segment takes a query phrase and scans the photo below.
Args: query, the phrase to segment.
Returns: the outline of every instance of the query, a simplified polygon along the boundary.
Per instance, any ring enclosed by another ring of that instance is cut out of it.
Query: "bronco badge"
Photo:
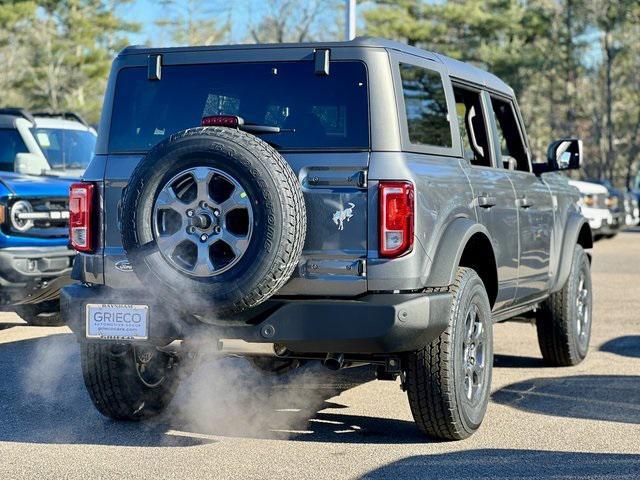
[[[354,216],[353,211],[355,204],[348,202],[349,207],[347,208],[339,209],[335,211],[332,218],[334,223],[338,226],[338,230],[344,230],[344,221],[348,221]]]

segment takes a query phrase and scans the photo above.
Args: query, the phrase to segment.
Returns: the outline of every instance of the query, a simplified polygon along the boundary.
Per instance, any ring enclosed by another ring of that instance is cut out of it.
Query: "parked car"
[[[630,190],[625,193],[624,207],[625,211],[625,223],[627,227],[635,226],[640,223],[640,211],[638,197],[633,191]]]
[[[589,182],[570,180],[569,184],[577,188],[581,194],[578,203],[583,216],[588,219],[595,241],[618,230],[613,228],[614,222],[613,216],[608,206],[609,200],[609,192],[607,188],[600,184]]]
[[[59,278],[69,274],[75,252],[68,247],[68,190],[74,179],[81,175],[93,154],[97,133],[74,114],[30,113],[22,109],[4,108],[0,110],[0,308],[15,310],[30,324],[59,324]]]
[[[80,341],[82,370],[91,399],[100,412],[110,418],[140,420],[164,410],[176,387],[183,350],[199,341],[242,344],[247,356],[270,346],[271,356],[253,362],[270,373],[291,369],[301,360],[317,360],[333,370],[357,363],[374,363],[380,380],[401,380],[418,427],[433,438],[465,439],[480,427],[489,400],[493,360],[492,323],[522,317],[536,318],[539,347],[550,365],[575,365],[586,357],[590,337],[592,302],[589,254],[593,235],[577,204],[579,193],[558,170],[579,168],[582,142],[566,138],[550,144],[548,163],[532,168],[530,148],[513,90],[494,75],[444,56],[386,40],[365,38],[349,42],[235,47],[127,48],[113,62],[95,156],[82,181],[71,188],[71,243],[78,251],[72,275],[82,283],[63,288],[62,311]]]
[[[625,196],[622,191],[614,187],[610,181],[601,179],[587,179],[588,182],[600,184],[608,189],[608,196],[606,204],[610,211],[612,216],[612,221],[609,226],[608,231],[603,235],[608,238],[612,238],[616,236],[621,229],[625,227],[625,210],[624,206]]]

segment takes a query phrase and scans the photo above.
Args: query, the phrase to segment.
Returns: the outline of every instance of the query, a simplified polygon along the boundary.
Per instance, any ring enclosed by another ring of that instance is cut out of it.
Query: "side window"
[[[496,123],[498,134],[497,142],[500,147],[502,158],[501,160],[505,168],[523,171],[530,171],[528,159],[526,151],[515,114],[511,103],[492,97],[491,101]]]
[[[13,172],[15,159],[18,153],[28,153],[27,148],[18,130],[14,129],[0,129],[0,171],[4,171]]]
[[[451,130],[448,115],[446,97],[441,75],[437,72],[424,68],[400,62],[400,70],[410,143],[448,148],[452,146]]]
[[[480,92],[460,87],[454,85],[454,91],[458,121],[464,156],[472,165],[492,167],[490,150],[485,118],[483,111]]]

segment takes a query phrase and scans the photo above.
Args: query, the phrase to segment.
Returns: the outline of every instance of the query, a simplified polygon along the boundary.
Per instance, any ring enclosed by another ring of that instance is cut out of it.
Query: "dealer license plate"
[[[149,307],[145,305],[109,304],[86,304],[86,338],[112,340],[146,340],[148,337],[148,319]]]

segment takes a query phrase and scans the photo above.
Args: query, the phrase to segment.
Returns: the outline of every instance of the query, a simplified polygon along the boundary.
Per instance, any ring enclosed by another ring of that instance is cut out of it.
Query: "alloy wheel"
[[[153,211],[153,225],[154,235],[160,252],[173,267],[182,272],[197,277],[209,277],[218,275],[232,268],[244,255],[249,245],[252,233],[253,213],[250,200],[240,182],[227,173],[215,168],[207,167],[194,167],[180,173],[169,180],[161,190],[156,199]]]

